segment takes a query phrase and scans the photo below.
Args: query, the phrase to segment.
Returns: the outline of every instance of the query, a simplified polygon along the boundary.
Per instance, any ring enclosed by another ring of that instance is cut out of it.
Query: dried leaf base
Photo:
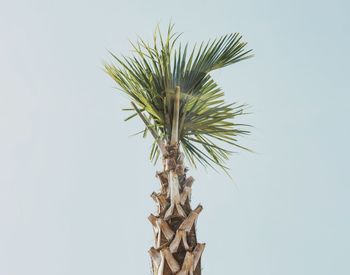
[[[164,171],[156,174],[161,184],[161,188],[158,193],[154,192],[151,196],[157,205],[157,212],[155,215],[151,214],[148,218],[153,227],[155,244],[150,248],[149,252],[152,262],[153,275],[201,275],[201,256],[206,245],[202,243],[197,243],[195,223],[202,209],[200,204],[192,211],[190,203],[192,185],[195,180],[191,177],[187,178],[183,164],[183,156],[178,150],[176,146],[167,146],[167,154],[163,161],[164,165]],[[171,177],[176,176],[177,184],[172,186]]]

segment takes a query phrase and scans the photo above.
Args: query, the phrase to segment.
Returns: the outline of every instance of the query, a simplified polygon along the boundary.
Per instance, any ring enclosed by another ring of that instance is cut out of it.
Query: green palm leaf
[[[133,107],[127,111],[134,111],[126,120],[139,116],[146,127],[141,133],[150,132],[155,140],[152,146],[150,156],[151,160],[155,161],[160,157],[161,143],[168,143],[171,138],[175,90],[178,86],[181,90],[179,124],[179,142],[189,162],[194,166],[198,163],[215,168],[216,165],[227,171],[225,164],[232,151],[225,148],[225,144],[247,149],[237,143],[237,137],[249,133],[245,125],[233,123],[236,117],[244,114],[245,105],[231,104],[225,103],[223,91],[212,78],[210,73],[215,70],[233,64],[251,57],[250,50],[246,50],[246,44],[238,33],[226,35],[195,47],[188,54],[188,43],[183,47],[180,43],[176,46],[179,36],[173,30],[173,25],[169,25],[166,38],[162,37],[159,27],[155,31],[152,45],[140,39],[132,45],[136,55],[129,57],[118,57],[111,53],[116,63],[105,64],[105,70],[131,99]]]

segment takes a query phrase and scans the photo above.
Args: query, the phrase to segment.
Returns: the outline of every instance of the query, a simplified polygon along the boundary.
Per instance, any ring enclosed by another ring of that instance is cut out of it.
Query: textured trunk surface
[[[161,185],[159,193],[153,192],[152,197],[157,204],[157,213],[149,215],[149,220],[153,226],[155,245],[149,249],[149,253],[151,257],[153,273],[155,275],[171,275],[175,274],[182,275],[201,275],[201,258],[205,245],[201,243],[197,243],[195,224],[198,216],[202,209],[201,204],[192,210],[190,205],[191,187],[194,180],[192,177],[186,177],[186,171],[183,164],[183,154],[180,153],[176,145],[166,146],[166,153],[163,160],[164,168],[162,172],[157,172]]]

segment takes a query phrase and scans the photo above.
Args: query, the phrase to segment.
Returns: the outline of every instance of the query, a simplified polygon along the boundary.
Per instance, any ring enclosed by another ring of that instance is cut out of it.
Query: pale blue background
[[[176,24],[176,30],[184,32],[183,41],[200,41],[226,33],[240,31],[255,51],[255,58],[222,70],[214,75],[225,91],[227,100],[250,104],[251,115],[242,120],[255,126],[253,134],[241,142],[257,151],[256,155],[242,151],[229,161],[235,184],[223,175],[201,169],[190,173],[196,177],[193,202],[205,205],[198,222],[199,240],[208,243],[203,258],[203,274],[274,275],[350,275],[349,128],[349,70],[350,26],[348,1],[272,1],[42,1],[1,1],[0,7],[0,275],[93,275],[150,274],[150,263],[146,252],[152,243],[152,230],[146,218],[154,207],[149,195],[158,185],[154,176],[156,168],[148,162],[149,141],[129,136],[141,128],[140,122],[124,123],[121,108],[128,104],[126,97],[116,92],[114,83],[102,72],[102,60],[110,60],[106,49],[119,53],[129,54],[128,39],[134,40],[137,34],[149,39],[157,22],[166,27],[171,18]]]

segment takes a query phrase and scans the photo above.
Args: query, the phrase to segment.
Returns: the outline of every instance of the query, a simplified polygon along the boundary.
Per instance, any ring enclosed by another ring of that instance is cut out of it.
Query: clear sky
[[[0,5],[0,275],[93,275],[150,274],[150,262],[146,251],[152,244],[152,229],[146,218],[155,208],[149,194],[158,188],[158,182],[154,176],[157,169],[148,160],[150,141],[130,136],[141,128],[141,122],[124,123],[121,108],[129,105],[127,98],[115,90],[115,85],[102,70],[102,62],[110,60],[107,49],[117,53],[130,54],[128,39],[135,40],[138,34],[149,40],[156,24],[166,27],[171,18],[179,32],[183,32],[182,41],[198,42],[231,32],[240,32],[256,54],[255,58],[218,71],[213,75],[226,93],[227,100],[250,104],[251,114],[240,121],[254,125],[251,136],[241,140],[243,144],[253,149],[256,153],[238,152],[229,163],[234,179],[234,184],[224,175],[202,169],[189,171],[195,178],[193,204],[202,203],[205,208],[198,220],[199,241],[208,243],[203,258],[203,274],[272,275],[350,275],[350,246],[349,157],[350,153],[349,94],[350,2],[337,0],[251,1],[67,1],[1,0]]]

